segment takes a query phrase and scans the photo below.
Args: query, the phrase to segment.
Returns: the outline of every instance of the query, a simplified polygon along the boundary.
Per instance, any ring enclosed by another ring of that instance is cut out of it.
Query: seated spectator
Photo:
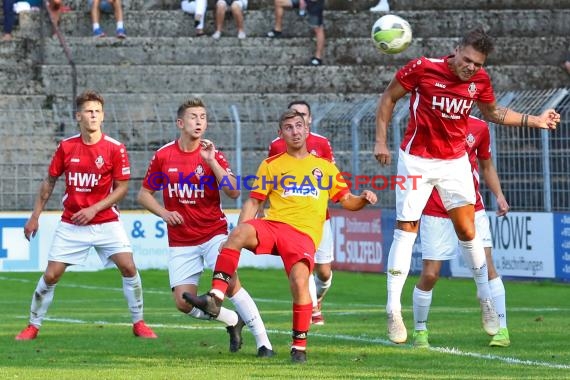
[[[211,36],[215,39],[219,39],[221,37],[226,11],[228,11],[228,5],[235,20],[238,32],[237,36],[240,40],[246,38],[246,34],[244,28],[244,11],[247,10],[248,0],[217,0],[215,14],[215,22],[216,32]]]
[[[285,8],[297,8],[301,10],[306,10],[308,17],[308,22],[314,31],[316,39],[316,48],[315,53],[310,62],[311,65],[318,66],[322,64],[322,58],[324,53],[325,41],[324,21],[323,17],[324,5],[324,0],[274,0],[275,8],[275,22],[274,27],[271,31],[267,33],[267,37],[272,38],[280,38],[282,34],[282,22]]]
[[[388,0],[379,0],[378,4],[375,6],[370,8],[370,11],[373,12],[379,12],[388,13],[390,10]]]
[[[91,11],[91,18],[93,26],[93,36],[98,38],[107,36],[99,24],[100,18],[100,12],[109,13],[114,13],[116,24],[116,37],[120,39],[126,39],[126,34],[123,19],[123,14],[121,0],[88,0],[88,5]]]
[[[567,73],[570,75],[570,50],[567,54],[566,59],[563,63],[563,66]]]
[[[4,16],[3,25],[3,35],[0,41],[9,41],[13,39],[12,33],[16,17],[14,10],[14,0],[3,0],[3,18]]]
[[[197,37],[205,35],[204,31],[205,15],[207,7],[207,0],[194,0],[196,1],[183,0],[181,3],[181,8],[185,13],[194,14],[194,25]]]

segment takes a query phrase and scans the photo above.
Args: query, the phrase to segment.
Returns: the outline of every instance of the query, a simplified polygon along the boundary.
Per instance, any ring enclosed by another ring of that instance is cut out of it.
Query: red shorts
[[[246,222],[254,227],[257,233],[258,245],[253,251],[256,254],[271,254],[281,256],[287,274],[289,274],[292,267],[295,263],[305,260],[311,273],[313,271],[314,263],[315,246],[313,240],[306,234],[301,232],[287,224],[279,222],[260,219],[253,219]]]

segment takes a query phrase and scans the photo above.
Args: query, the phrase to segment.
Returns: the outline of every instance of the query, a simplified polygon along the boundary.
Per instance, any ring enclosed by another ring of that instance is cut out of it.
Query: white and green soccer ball
[[[410,25],[407,21],[400,17],[392,14],[381,16],[374,24],[373,23],[371,34],[372,41],[377,49],[383,53],[390,54],[397,54],[407,49],[412,40],[412,30]]]

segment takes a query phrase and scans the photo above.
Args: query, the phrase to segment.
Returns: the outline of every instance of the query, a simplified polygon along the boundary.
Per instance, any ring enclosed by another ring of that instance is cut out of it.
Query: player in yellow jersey
[[[286,141],[287,152],[265,159],[259,167],[249,198],[244,204],[240,214],[238,225],[230,234],[219,255],[214,269],[211,292],[200,296],[194,296],[189,293],[182,295],[187,302],[213,316],[218,314],[232,275],[236,272],[242,247],[258,254],[273,254],[281,256],[289,279],[293,302],[293,337],[291,356],[293,362],[301,363],[306,361],[306,341],[312,315],[312,303],[309,291],[309,277],[314,267],[314,254],[321,238],[323,224],[325,220],[328,200],[339,202],[345,209],[357,211],[369,204],[375,204],[377,200],[376,194],[365,190],[358,196],[352,194],[336,166],[328,161],[310,154],[307,149],[306,142],[309,131],[302,115],[294,110],[288,110],[280,117],[278,134]],[[267,199],[271,205],[263,219],[254,219],[259,206]]]

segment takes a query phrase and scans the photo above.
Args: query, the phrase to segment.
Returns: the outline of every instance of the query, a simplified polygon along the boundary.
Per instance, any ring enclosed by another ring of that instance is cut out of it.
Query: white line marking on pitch
[[[546,362],[530,360],[525,360],[514,358],[474,352],[465,352],[455,348],[431,346],[428,350],[450,355],[463,356],[504,362],[510,364],[516,364],[528,366],[537,366],[555,369],[570,369],[570,365],[558,364]],[[310,333],[310,336],[332,339],[380,344],[385,346],[398,347],[388,340],[380,338],[373,338],[360,336],[342,335],[336,335],[317,333]],[[87,324],[94,324],[118,326],[131,326],[131,323],[119,323],[103,321],[88,321],[76,319],[56,318],[45,317],[45,320],[49,321],[66,323]],[[172,324],[148,324],[152,327],[157,328],[167,328],[196,330],[209,329],[222,330],[226,328],[219,326],[214,326],[210,327]],[[276,330],[268,330],[268,333],[273,333],[290,335],[290,331]],[[413,349],[414,348],[409,345],[402,345],[399,347]],[[23,316],[20,318],[28,318]]]

